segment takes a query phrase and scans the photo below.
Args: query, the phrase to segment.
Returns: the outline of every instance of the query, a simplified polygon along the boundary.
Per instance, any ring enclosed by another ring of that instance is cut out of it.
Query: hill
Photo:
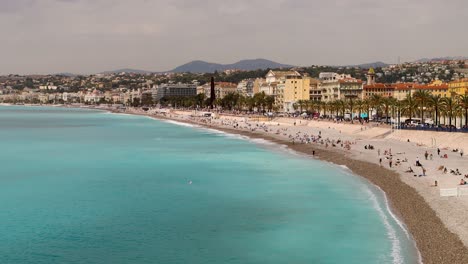
[[[211,63],[203,61],[193,61],[175,68],[170,72],[180,73],[180,72],[203,73],[211,73],[217,71],[222,71],[231,69],[235,69],[247,71],[262,69],[272,68],[290,68],[294,66],[279,63],[272,61],[264,59],[255,59],[253,60],[242,60],[238,62],[231,64],[225,64]]]
[[[458,60],[468,60],[468,57],[463,56],[459,56],[455,57],[447,56],[447,57],[429,58],[423,58],[416,61],[414,62],[420,62],[424,63],[424,62],[441,61]]]
[[[120,69],[111,71],[107,71],[99,73],[100,74],[116,74],[124,72],[127,73],[145,74],[149,74],[153,72],[149,71],[136,69],[130,69],[126,68],[124,69]]]
[[[378,68],[383,67],[381,68],[389,66],[389,64],[379,61],[378,62],[368,63],[364,64],[356,65],[357,67],[365,69],[372,68]]]

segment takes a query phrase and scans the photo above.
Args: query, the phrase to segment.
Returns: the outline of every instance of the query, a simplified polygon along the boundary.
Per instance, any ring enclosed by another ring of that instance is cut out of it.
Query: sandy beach
[[[138,109],[127,109],[126,113],[151,116],[162,119],[169,119],[203,126],[255,138],[261,138],[285,145],[294,150],[334,164],[345,165],[356,174],[361,176],[378,186],[386,193],[393,211],[402,219],[416,242],[424,263],[468,263],[468,196],[452,197],[440,197],[440,188],[460,188],[460,181],[468,171],[467,156],[461,154],[468,145],[468,134],[409,131],[396,131],[392,133],[391,128],[383,126],[363,126],[359,124],[348,124],[287,118],[277,118],[270,121],[259,121],[255,118],[221,115],[216,118],[196,117],[193,112],[186,111],[152,112],[148,113]],[[422,166],[416,166],[417,159]],[[457,168],[461,175],[455,175]],[[447,168],[447,173],[439,168]],[[407,172],[411,166],[412,172]],[[458,152],[452,151],[458,148]]]

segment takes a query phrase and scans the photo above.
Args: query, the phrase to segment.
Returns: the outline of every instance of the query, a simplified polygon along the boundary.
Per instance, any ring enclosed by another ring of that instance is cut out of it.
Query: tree
[[[372,106],[370,99],[366,98],[367,99],[363,100],[363,106],[365,110],[367,115],[367,119],[370,120],[370,109]]]
[[[358,99],[356,100],[355,101],[356,108],[358,112],[358,116],[359,120],[361,119],[361,115],[364,110],[365,112],[365,104],[363,100]]]
[[[380,116],[380,113],[379,113],[381,106],[383,97],[379,95],[372,95],[372,97],[370,99],[370,103],[372,108],[376,110],[376,115],[379,116]],[[370,116],[369,117],[370,119]]]
[[[385,112],[386,120],[387,125],[389,122],[389,111],[391,107],[393,102],[392,102],[391,98],[384,97],[386,98],[380,98],[380,102]]]
[[[351,115],[351,123],[353,123],[353,119],[354,109],[356,105],[355,103],[355,99],[351,97],[349,99],[348,97],[347,105],[350,111]]]
[[[397,112],[398,125],[400,128],[401,122],[400,117],[401,119],[401,114],[405,106],[405,101],[403,100],[395,100],[394,103],[394,107],[396,108]]]
[[[460,106],[464,111],[465,122],[465,126],[468,127],[468,95],[466,94],[464,95],[460,95],[459,98],[459,102]]]
[[[269,112],[271,112],[273,109],[275,100],[274,96],[269,95],[265,97],[265,105],[266,105]]]
[[[413,97],[417,104],[420,108],[421,118],[421,122],[424,123],[424,110],[428,101],[430,100],[430,94],[428,91],[424,90],[418,90],[414,93]]]
[[[265,101],[266,96],[265,92],[261,92],[254,95],[253,99],[255,107],[257,107],[257,109],[261,109],[263,113],[264,112],[265,104],[266,106]]]
[[[206,97],[205,93],[201,93],[196,95],[196,102],[198,107],[203,108],[204,104],[205,106]]]
[[[408,94],[406,98],[402,101],[404,101],[403,113],[409,115],[409,120],[412,120],[413,114],[416,108],[417,108],[417,104],[411,94]]]
[[[443,97],[442,99],[440,95],[434,96],[436,95],[432,95],[429,99],[428,104],[434,110],[435,114],[435,124],[437,127],[440,123],[440,112],[442,107],[443,109]]]
[[[151,93],[143,93],[142,96],[141,105],[146,106],[152,106],[154,104],[153,100],[152,95]]]
[[[452,130],[452,120],[454,116],[454,115],[459,107],[457,100],[451,97],[445,97],[447,98],[443,98],[443,107],[445,112],[449,119],[449,126],[451,132]]]
[[[133,98],[132,104],[130,104],[134,107],[136,107],[140,106],[140,99],[138,98]]]

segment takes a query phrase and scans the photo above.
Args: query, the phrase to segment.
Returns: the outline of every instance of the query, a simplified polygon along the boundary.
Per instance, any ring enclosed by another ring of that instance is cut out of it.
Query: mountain
[[[242,60],[238,62],[231,64],[225,64],[211,63],[203,61],[193,61],[175,68],[171,72],[179,73],[181,72],[204,73],[211,73],[215,71],[222,71],[232,69],[244,70],[246,71],[271,68],[271,69],[278,68],[290,68],[294,66],[279,63],[264,59],[255,59],[253,60]]]
[[[100,74],[116,74],[124,72],[127,73],[145,74],[149,74],[153,72],[150,71],[134,69],[130,69],[126,68],[124,69],[120,69],[111,71],[107,71],[99,73]]]
[[[468,60],[468,57],[464,56],[445,56],[447,57],[430,58],[424,58],[414,61],[417,62],[423,63],[426,62],[439,61],[456,60]]]
[[[389,66],[389,64],[379,61],[378,62],[368,63],[356,65],[351,65],[351,67],[356,67],[364,69],[374,68],[385,67]]]
[[[76,77],[77,75],[72,73],[64,72],[60,73],[52,74],[56,76],[72,77]]]

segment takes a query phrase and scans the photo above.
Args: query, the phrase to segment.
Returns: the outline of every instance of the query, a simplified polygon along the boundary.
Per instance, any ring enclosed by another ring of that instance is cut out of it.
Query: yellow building
[[[468,94],[468,78],[464,78],[456,81],[453,81],[448,84],[449,92],[451,96],[456,95],[463,95]]]
[[[277,92],[275,96],[275,102],[278,107],[283,111],[287,112],[291,112],[295,111],[294,104],[301,100],[310,100],[310,84],[311,80],[310,77],[302,75],[296,72],[286,75],[279,80]]]
[[[446,97],[451,97],[451,95],[449,91],[449,87],[447,83],[444,83],[438,79],[427,86],[427,90],[433,95],[435,96]]]

